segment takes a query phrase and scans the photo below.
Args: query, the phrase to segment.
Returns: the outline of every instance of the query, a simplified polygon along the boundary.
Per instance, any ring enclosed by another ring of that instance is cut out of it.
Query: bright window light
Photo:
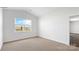
[[[15,25],[16,31],[23,32],[31,32],[32,30],[32,21],[27,19],[21,18],[16,18],[15,21]]]
[[[77,18],[72,18],[71,21],[79,21],[79,19]]]
[[[79,21],[79,16],[72,16],[70,19],[70,21]]]

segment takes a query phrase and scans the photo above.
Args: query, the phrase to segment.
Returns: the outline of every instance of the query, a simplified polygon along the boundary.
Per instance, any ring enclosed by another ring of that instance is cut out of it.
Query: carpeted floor
[[[68,46],[64,44],[60,43],[50,40],[42,38],[28,38],[30,39],[26,39],[18,41],[5,43],[3,44],[2,51],[79,51],[79,48],[78,47]]]

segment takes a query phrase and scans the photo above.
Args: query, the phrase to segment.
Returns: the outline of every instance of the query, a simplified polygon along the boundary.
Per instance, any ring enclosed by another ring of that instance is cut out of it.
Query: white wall
[[[37,17],[34,16],[30,14],[25,11],[21,10],[13,10],[9,9],[11,10],[7,9],[2,10],[5,12],[3,12],[4,16],[3,14],[4,18],[3,24],[4,22],[3,27],[3,41],[6,42],[16,40],[30,37],[37,36]],[[18,17],[23,17],[21,18],[31,19],[32,21],[32,32],[16,32],[15,29],[15,18]]]
[[[79,34],[79,21],[74,21],[70,22],[70,33],[75,33]]]
[[[2,26],[3,14],[3,10],[4,9],[0,8],[0,50],[2,46]]]
[[[52,12],[48,14],[43,17],[42,16],[39,20],[39,35],[44,38],[45,38],[59,42],[69,45],[69,17],[67,15],[63,14],[61,13],[63,12],[58,13],[54,12]]]
[[[39,20],[39,35],[42,37],[52,40],[63,43],[69,45],[70,39],[70,33],[69,35],[70,31],[70,26],[69,22],[70,20],[70,16],[79,15],[79,8],[71,8],[67,7],[69,8],[61,7],[63,8],[59,7],[61,8],[56,8],[56,9],[51,11],[51,12],[47,14],[43,17],[42,16]]]

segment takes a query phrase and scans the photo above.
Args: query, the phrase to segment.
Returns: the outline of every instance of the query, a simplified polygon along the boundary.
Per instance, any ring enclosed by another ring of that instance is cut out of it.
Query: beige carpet
[[[78,51],[79,49],[78,47],[68,46],[64,44],[59,43],[54,41],[42,38],[29,38],[31,39],[26,39],[18,41],[6,43],[3,44],[2,51]]]

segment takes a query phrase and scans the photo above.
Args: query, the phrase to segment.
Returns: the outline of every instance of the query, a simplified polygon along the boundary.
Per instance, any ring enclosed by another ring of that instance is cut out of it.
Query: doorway
[[[76,16],[71,16],[70,19],[70,45],[73,46],[79,47],[79,15],[74,15]]]

